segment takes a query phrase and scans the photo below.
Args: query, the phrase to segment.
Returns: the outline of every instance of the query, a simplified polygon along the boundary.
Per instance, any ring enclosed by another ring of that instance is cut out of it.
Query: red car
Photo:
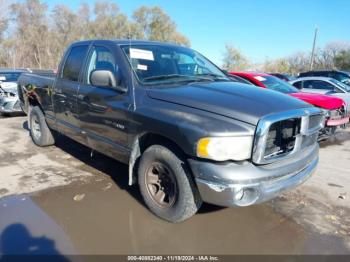
[[[317,107],[324,109],[326,112],[326,118],[325,127],[323,130],[321,135],[326,136],[330,135],[334,133],[337,127],[343,127],[343,129],[348,122],[349,124],[349,116],[346,111],[346,104],[342,99],[334,97],[319,94],[309,93],[303,93],[288,83],[268,74],[252,72],[230,72],[229,74],[241,77],[247,80],[253,84],[260,87],[265,88],[284,93],[304,101]]]

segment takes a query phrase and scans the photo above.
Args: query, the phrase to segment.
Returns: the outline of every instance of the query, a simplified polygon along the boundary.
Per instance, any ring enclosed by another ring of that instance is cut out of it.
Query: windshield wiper
[[[147,77],[142,80],[145,81],[160,80],[176,78],[180,78],[185,77],[185,78],[192,77],[187,75],[174,74],[170,74],[168,75],[160,75],[148,77]]]
[[[227,78],[227,77],[211,73],[208,73],[204,74],[198,74],[195,76],[206,77],[210,77],[215,80],[231,81]]]
[[[209,81],[214,81],[214,79],[206,77],[201,77],[198,75],[188,75],[174,74],[170,74],[168,75],[161,75],[148,77],[143,79],[144,82],[147,82],[155,80],[162,80],[173,79],[178,78],[176,79],[183,78],[185,78],[177,81],[190,82]]]

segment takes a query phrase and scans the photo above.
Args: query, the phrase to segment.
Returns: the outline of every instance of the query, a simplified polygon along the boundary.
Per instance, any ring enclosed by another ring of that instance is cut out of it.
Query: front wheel
[[[47,146],[53,145],[55,143],[54,138],[51,131],[47,125],[44,115],[41,110],[38,106],[36,106],[31,109],[29,117],[29,122],[30,132],[33,142],[37,145],[42,147]]]
[[[166,147],[159,145],[153,145],[144,152],[141,158],[138,173],[138,181],[141,193],[148,208],[156,215],[161,218],[170,222],[181,222],[193,216],[198,210],[202,203],[198,190],[193,180],[186,163],[181,157]]]

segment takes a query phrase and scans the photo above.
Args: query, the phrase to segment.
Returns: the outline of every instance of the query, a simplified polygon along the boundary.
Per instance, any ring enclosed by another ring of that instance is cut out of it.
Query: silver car
[[[350,86],[347,85],[335,79],[326,77],[302,77],[297,79],[289,82],[294,86],[303,92],[312,93],[316,93],[334,96],[341,98],[346,103],[348,112],[350,112]]]
[[[22,112],[22,111],[18,94],[17,85],[17,81],[21,73],[26,72],[23,70],[12,70],[6,69],[4,70],[0,70],[0,114],[8,114]]]

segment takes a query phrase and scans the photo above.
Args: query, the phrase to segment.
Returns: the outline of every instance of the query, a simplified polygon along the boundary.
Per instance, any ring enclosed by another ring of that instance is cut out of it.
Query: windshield
[[[287,94],[292,93],[297,93],[300,91],[288,83],[273,76],[255,76],[254,78],[261,82],[269,89],[273,90]]]
[[[21,73],[13,73],[9,72],[3,73],[5,72],[0,72],[0,82],[17,82],[18,79]]]
[[[228,77],[217,67],[203,56],[197,52],[187,48],[174,46],[150,45],[129,45],[127,46],[122,46],[122,49],[128,58],[132,67],[132,68],[140,82],[144,84],[162,84],[179,82],[214,81],[230,81]]]
[[[347,85],[335,79],[330,79],[331,82],[335,84],[335,85],[339,87],[343,90],[347,92],[350,92],[350,86]]]
[[[350,85],[350,76],[345,73],[343,73],[339,74],[341,73],[337,74],[335,78],[342,83],[347,84],[345,85]]]
[[[285,76],[287,77],[288,81],[291,81],[296,80],[296,77],[292,75],[286,74]]]

